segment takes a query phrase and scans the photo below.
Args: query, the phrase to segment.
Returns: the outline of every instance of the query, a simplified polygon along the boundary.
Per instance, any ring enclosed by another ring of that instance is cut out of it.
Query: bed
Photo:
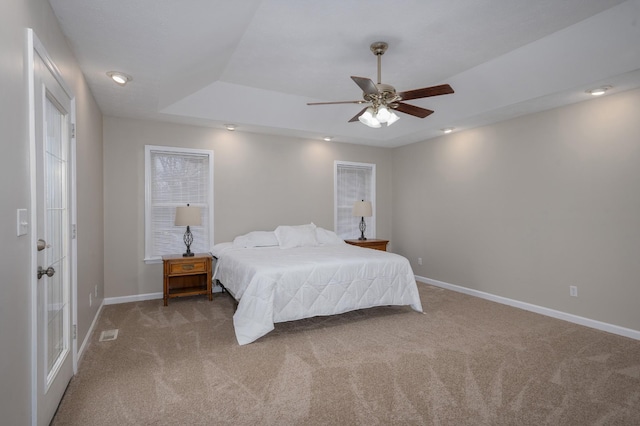
[[[409,306],[415,311],[423,312],[413,271],[407,259],[396,254],[348,245],[332,232],[311,224],[295,226],[280,226],[273,232],[257,231],[238,237],[233,242],[216,245],[212,251],[213,256],[217,259],[213,277],[238,303],[233,319],[236,337],[240,345],[251,343],[274,329],[274,323],[289,321],[324,315],[332,315],[365,308],[390,305]]]

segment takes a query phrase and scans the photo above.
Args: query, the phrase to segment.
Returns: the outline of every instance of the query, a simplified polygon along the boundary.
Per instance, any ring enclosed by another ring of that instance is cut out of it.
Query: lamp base
[[[191,252],[190,247],[193,241],[193,236],[190,230],[190,226],[188,224],[184,236],[184,242],[186,246],[186,251],[187,252],[183,253],[183,257],[193,257],[195,253]]]
[[[366,229],[366,224],[364,220],[364,217],[361,217],[361,221],[359,225],[359,228],[361,232],[361,236],[357,239],[361,241],[367,240],[368,239],[364,236],[364,232]]]

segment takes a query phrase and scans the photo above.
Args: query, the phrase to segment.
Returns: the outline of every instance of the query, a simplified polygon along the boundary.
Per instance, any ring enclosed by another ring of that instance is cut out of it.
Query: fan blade
[[[398,94],[402,100],[408,100],[429,97],[455,93],[449,84],[445,84],[443,85],[435,86],[402,92]]]
[[[362,89],[364,93],[371,95],[375,95],[379,93],[378,89],[374,82],[371,79],[367,78],[351,76],[352,80]]]
[[[366,102],[363,100],[357,100],[355,101],[345,101],[327,102],[323,102],[307,103],[307,105],[320,105],[339,104],[361,104]]]
[[[433,113],[434,111],[426,109],[412,105],[403,103],[399,101],[394,108],[395,110],[411,115],[421,118],[424,118]]]
[[[353,122],[358,121],[359,117],[366,111],[368,107],[366,107],[361,110],[361,111],[348,121],[349,122]]]

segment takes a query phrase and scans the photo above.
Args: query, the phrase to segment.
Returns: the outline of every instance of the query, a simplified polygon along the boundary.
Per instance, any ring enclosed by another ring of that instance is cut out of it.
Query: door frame
[[[38,326],[37,277],[35,273],[37,269],[37,207],[38,203],[36,187],[37,183],[36,169],[35,94],[35,74],[34,65],[35,55],[38,55],[71,100],[70,118],[72,127],[69,150],[69,157],[68,162],[70,223],[71,241],[69,254],[70,258],[70,276],[71,325],[72,329],[71,352],[74,376],[77,372],[77,237],[77,201],[76,168],[76,101],[74,93],[66,83],[56,65],[40,40],[31,28],[25,28],[25,80],[27,84],[28,126],[29,150],[30,186],[30,262],[28,274],[31,278],[30,283],[30,303],[31,381],[31,424],[36,426],[38,419],[37,413],[38,405]]]

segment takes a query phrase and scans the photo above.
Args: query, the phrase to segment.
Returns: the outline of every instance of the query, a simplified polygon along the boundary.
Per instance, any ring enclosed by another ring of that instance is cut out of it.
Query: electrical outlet
[[[92,293],[89,293],[89,305],[91,308],[92,304]]]
[[[578,297],[578,291],[577,286],[569,286],[570,290],[570,296],[574,297]]]
[[[94,297],[97,298],[98,296],[98,288],[97,283],[94,287]]]
[[[418,259],[418,265],[422,265],[423,263],[423,261],[421,257],[419,258]]]

